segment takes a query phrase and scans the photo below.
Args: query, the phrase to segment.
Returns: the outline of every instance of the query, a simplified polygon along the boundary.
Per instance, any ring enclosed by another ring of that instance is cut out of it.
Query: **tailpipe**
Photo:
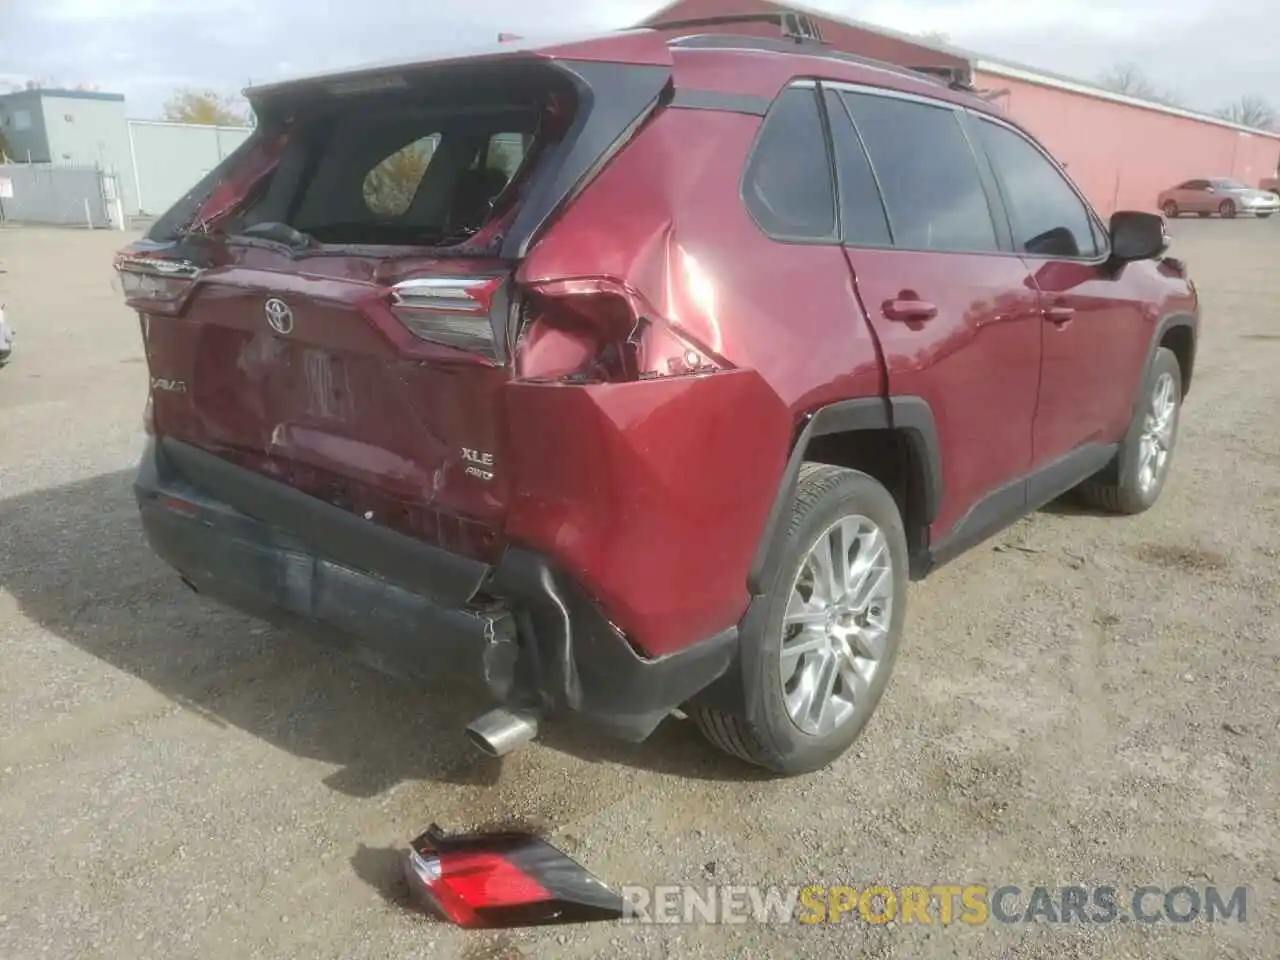
[[[533,740],[538,734],[538,718],[530,713],[512,711],[502,708],[496,708],[476,719],[465,728],[465,734],[469,741],[485,754],[492,757],[502,757]]]

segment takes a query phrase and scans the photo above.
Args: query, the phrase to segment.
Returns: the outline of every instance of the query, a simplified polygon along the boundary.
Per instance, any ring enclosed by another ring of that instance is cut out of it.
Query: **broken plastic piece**
[[[434,823],[424,833],[411,842],[404,873],[415,898],[447,920],[465,928],[494,928],[614,920],[623,917],[623,900],[577,862],[547,842],[531,834],[517,831],[448,836]]]

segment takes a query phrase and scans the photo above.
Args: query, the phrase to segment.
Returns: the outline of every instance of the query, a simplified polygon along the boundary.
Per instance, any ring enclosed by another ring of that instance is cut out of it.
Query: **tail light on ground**
[[[619,919],[624,915],[621,898],[574,860],[542,839],[522,832],[446,836],[435,824],[411,843],[404,873],[416,897],[455,924],[469,928],[513,927]]]

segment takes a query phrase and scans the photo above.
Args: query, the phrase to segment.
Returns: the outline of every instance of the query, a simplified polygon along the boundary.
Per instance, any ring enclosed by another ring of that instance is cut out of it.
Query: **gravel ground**
[[[188,593],[144,548],[129,493],[146,381],[135,319],[117,302],[108,262],[122,234],[8,228],[0,232],[0,292],[19,331],[15,359],[0,384],[0,957],[459,957],[734,957],[863,955],[875,958],[1042,957],[1262,958],[1280,954],[1276,907],[1280,886],[1280,622],[1276,615],[1280,537],[1280,272],[1280,222],[1176,221],[1175,252],[1189,261],[1202,291],[1207,323],[1174,471],[1160,506],[1140,519],[1097,518],[1055,504],[914,588],[907,643],[883,706],[852,754],[829,770],[796,781],[769,781],[710,751],[687,725],[673,720],[639,748],[593,741],[586,731],[559,731],[501,763],[476,756],[460,737],[460,725],[480,708],[438,691],[413,691],[293,637],[217,608]],[[1164,886],[1249,886],[1248,923],[969,926],[602,925],[513,933],[464,933],[407,911],[397,878],[402,845],[433,819],[449,829],[511,819],[529,821],[611,883],[873,883]]]

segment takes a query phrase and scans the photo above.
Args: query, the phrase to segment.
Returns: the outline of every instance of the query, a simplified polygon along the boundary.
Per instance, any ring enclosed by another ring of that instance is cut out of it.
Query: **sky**
[[[99,89],[125,93],[132,117],[155,117],[178,87],[210,88],[232,95],[247,85],[354,64],[492,43],[499,31],[529,36],[628,27],[663,5],[650,0],[87,0],[0,0],[0,91],[31,78],[62,86],[94,83]],[[1135,62],[1156,88],[1173,92],[1189,108],[1208,111],[1246,95],[1261,96],[1280,108],[1280,0],[806,0],[807,5],[911,33],[942,32],[958,45],[998,59],[1007,59],[1091,81],[1120,62]]]

